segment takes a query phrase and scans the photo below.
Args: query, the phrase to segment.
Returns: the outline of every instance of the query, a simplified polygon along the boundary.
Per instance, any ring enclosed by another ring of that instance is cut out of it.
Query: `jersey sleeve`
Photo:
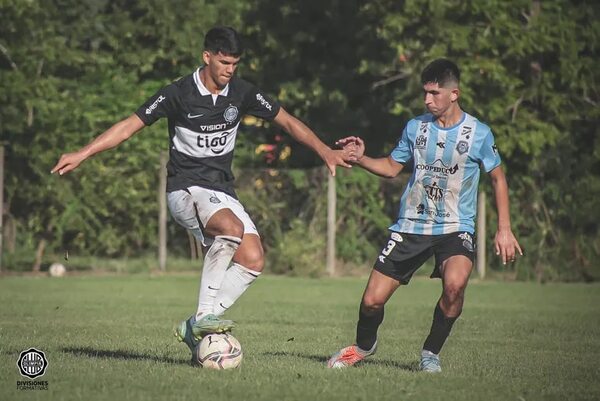
[[[478,159],[486,172],[489,172],[501,164],[501,159],[495,141],[494,137],[490,129],[488,131],[482,143]]]
[[[143,104],[139,107],[135,113],[143,122],[146,126],[150,126],[161,118],[172,115],[176,101],[176,95],[177,93],[173,84],[170,84],[160,89]]]
[[[392,159],[399,163],[404,164],[408,163],[413,157],[413,150],[410,141],[408,137],[408,123],[402,133],[402,135],[398,142],[396,146],[392,151],[390,155]]]
[[[274,99],[265,94],[252,84],[244,97],[245,113],[246,113],[261,119],[272,121],[278,113],[281,107],[279,103]]]

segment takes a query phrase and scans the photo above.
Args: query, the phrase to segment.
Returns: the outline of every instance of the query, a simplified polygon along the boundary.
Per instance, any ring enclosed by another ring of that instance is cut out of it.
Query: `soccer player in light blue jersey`
[[[490,174],[498,212],[498,225],[495,240],[495,248],[503,263],[514,262],[517,252],[522,255],[522,251],[511,229],[507,183],[493,135],[489,127],[461,109],[458,102],[460,71],[454,63],[446,59],[438,59],[429,64],[423,71],[421,77],[424,94],[424,101],[429,113],[416,117],[408,122],[397,145],[388,157],[372,158],[364,155],[365,145],[361,138],[352,136],[340,140],[338,144],[354,152],[352,158],[355,164],[377,175],[390,178],[398,175],[407,163],[413,163],[414,169],[401,201],[397,220],[390,228],[389,239],[376,260],[361,301],[355,344],[344,348],[330,358],[327,365],[332,368],[350,367],[375,352],[377,344],[377,331],[384,318],[384,305],[400,285],[408,284],[415,271],[430,257],[435,256],[435,266],[431,277],[442,278],[443,292],[434,310],[432,327],[421,351],[420,369],[429,372],[441,372],[439,353],[463,307],[465,290],[473,265],[475,242],[475,217],[480,168]]]

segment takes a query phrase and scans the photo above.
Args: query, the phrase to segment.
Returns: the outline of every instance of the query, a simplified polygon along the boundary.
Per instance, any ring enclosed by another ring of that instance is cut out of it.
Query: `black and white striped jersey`
[[[241,119],[246,113],[262,119],[273,120],[280,109],[279,102],[262,93],[255,85],[234,76],[223,90],[217,95],[211,94],[201,81],[198,70],[164,87],[151,97],[135,112],[147,127],[163,117],[167,117],[170,142],[170,158],[167,168],[168,173],[167,188],[168,192],[187,188],[191,186],[201,186],[225,192],[235,197],[233,186],[234,177],[231,168],[235,143]]]

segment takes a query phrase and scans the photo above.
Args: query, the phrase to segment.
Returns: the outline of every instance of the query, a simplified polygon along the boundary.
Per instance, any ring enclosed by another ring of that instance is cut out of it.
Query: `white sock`
[[[219,291],[229,264],[241,242],[241,238],[223,235],[215,237],[214,241],[208,250],[204,258],[203,268],[201,278],[198,300],[198,306],[195,318],[199,319],[202,315],[214,313],[213,308],[217,294]]]
[[[217,316],[221,315],[230,307],[234,304],[234,303],[256,279],[261,273],[256,271],[251,270],[237,263],[233,263],[226,272],[219,292],[214,300],[214,304],[213,313]]]
[[[439,357],[439,354],[434,354],[433,352],[423,349],[421,353],[421,356],[424,357],[430,356]]]

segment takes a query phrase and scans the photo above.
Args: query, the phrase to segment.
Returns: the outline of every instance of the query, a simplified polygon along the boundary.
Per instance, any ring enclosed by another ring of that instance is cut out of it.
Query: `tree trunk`
[[[41,267],[42,260],[46,245],[47,241],[46,239],[41,239],[37,246],[35,261],[32,267],[32,271],[37,272],[39,272]]]

